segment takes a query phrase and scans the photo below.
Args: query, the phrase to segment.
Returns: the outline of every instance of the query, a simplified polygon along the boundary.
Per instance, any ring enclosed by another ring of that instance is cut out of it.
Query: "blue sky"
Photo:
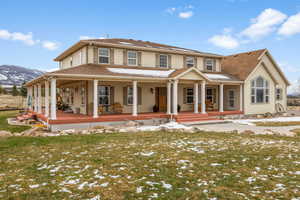
[[[263,48],[268,48],[291,82],[295,82],[300,76],[300,65],[299,61],[300,43],[300,0],[213,0],[209,1],[199,0],[184,1],[174,0],[146,1],[112,0],[108,1],[92,0],[82,0],[22,1],[1,1],[0,14],[0,64],[10,64],[46,70],[57,68],[57,64],[52,59],[82,37],[100,38],[105,36],[123,38],[129,38],[153,41],[189,48],[226,55],[235,53]]]

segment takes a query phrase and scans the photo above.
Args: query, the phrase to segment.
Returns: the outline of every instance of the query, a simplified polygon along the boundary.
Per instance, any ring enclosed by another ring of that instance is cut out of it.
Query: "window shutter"
[[[172,56],[170,55],[168,55],[168,68],[171,68],[172,64],[172,58],[171,60]]]
[[[142,59],[142,52],[138,52],[138,66],[141,66],[142,61],[141,63]]]
[[[110,50],[110,64],[112,64],[113,66],[114,62],[114,50],[112,47]]]
[[[183,59],[183,68],[186,68],[187,67],[186,62],[186,56],[184,54]]]
[[[205,66],[206,60],[204,57],[203,62],[203,67],[204,71],[207,71],[206,64]]]
[[[114,104],[114,88],[112,85],[110,88],[110,105]]]
[[[127,105],[127,87],[123,87],[123,105]]]
[[[185,105],[187,102],[187,97],[186,99],[187,95],[186,97],[187,89],[188,88],[183,88],[183,101]]]
[[[127,65],[127,51],[125,48],[123,51],[123,65]]]
[[[156,67],[160,67],[160,65],[159,54],[155,54],[156,58],[155,62],[156,60]]]
[[[213,62],[213,71],[216,71],[216,59],[214,59]]]
[[[194,67],[198,68],[197,63],[197,57],[194,57]]]
[[[138,105],[141,105],[142,103],[142,88],[140,87],[138,87]]]
[[[97,47],[94,47],[94,60],[93,58],[94,64],[98,64],[99,62],[99,57],[98,52],[99,52]]]

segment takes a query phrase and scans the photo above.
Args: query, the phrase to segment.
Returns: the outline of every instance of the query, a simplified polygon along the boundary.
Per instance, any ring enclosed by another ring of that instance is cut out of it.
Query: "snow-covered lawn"
[[[258,136],[216,133],[141,132],[139,133],[126,133],[112,134],[63,136],[42,138],[0,138],[0,199],[90,199],[94,200],[107,199],[296,199],[300,197],[300,137],[289,138],[270,136]],[[177,124],[168,124],[169,127],[180,126]]]
[[[232,120],[233,124],[234,123],[249,125],[255,125],[255,123],[260,122],[264,123],[269,122],[299,122],[300,124],[300,117],[278,117],[276,118],[272,118],[256,119],[248,119],[236,120]]]

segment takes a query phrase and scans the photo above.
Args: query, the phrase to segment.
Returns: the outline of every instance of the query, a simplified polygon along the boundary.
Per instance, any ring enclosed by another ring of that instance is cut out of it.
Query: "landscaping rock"
[[[75,132],[75,129],[66,129],[68,130],[64,130],[60,132],[62,135],[68,135],[75,134],[76,130]]]
[[[134,126],[138,126],[139,124],[139,123],[134,121],[130,121],[128,122],[124,125],[130,127]]]
[[[14,135],[10,132],[8,131],[7,131],[0,131],[0,137],[9,137]]]

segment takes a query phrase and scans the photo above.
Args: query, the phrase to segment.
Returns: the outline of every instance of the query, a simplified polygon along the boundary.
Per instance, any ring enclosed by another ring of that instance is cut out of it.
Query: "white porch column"
[[[178,114],[178,80],[175,80],[173,84],[173,114],[176,115]]]
[[[39,82],[38,87],[38,113],[41,114],[42,112],[42,98],[41,89],[41,85]]]
[[[37,85],[32,86],[34,87],[34,112],[36,112],[37,114],[38,110],[38,96],[37,92],[38,94],[37,89]]]
[[[241,84],[240,87],[240,111],[243,111],[243,84]]]
[[[45,116],[48,117],[49,115],[49,82],[47,81],[45,81]]]
[[[56,79],[52,78],[51,81],[51,117],[49,117],[53,120],[55,120],[57,118],[56,113]]]
[[[167,114],[170,115],[171,113],[171,82],[169,82],[171,81],[167,82]]]
[[[205,102],[206,98],[206,83],[204,80],[201,84],[201,112],[202,114],[206,114],[206,106]]]
[[[27,96],[26,105],[28,110],[32,110],[32,102],[33,104],[32,99],[32,86],[28,87],[27,88]]]
[[[97,118],[98,116],[98,80],[94,80],[94,85],[93,89],[94,87],[94,91],[93,94],[94,92],[93,101],[93,118]]]
[[[133,116],[137,116],[137,103],[138,105],[137,96],[138,96],[137,91],[137,81],[133,81],[133,101],[132,110],[132,114]]]
[[[199,113],[198,110],[198,106],[199,98],[198,100],[199,94],[198,95],[199,87],[198,83],[194,83],[194,113]]]
[[[219,97],[220,97],[219,104],[219,112],[224,112],[223,105],[223,92],[224,86],[225,85],[221,84],[219,86],[219,94],[220,92]]]

